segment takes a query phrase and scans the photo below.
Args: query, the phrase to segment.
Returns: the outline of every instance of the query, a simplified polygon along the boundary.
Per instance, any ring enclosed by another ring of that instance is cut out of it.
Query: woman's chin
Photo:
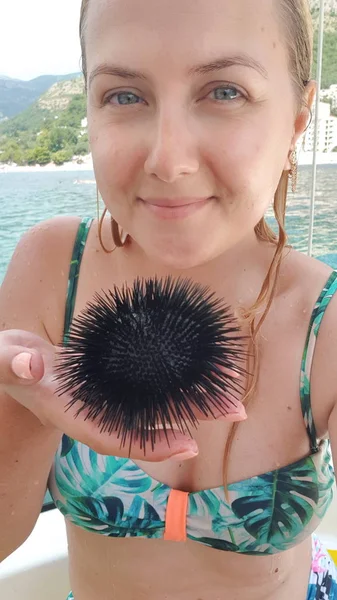
[[[194,246],[193,250],[188,250],[185,248],[178,250],[166,252],[156,248],[146,249],[145,252],[149,259],[165,269],[183,271],[199,267],[216,257],[210,255],[210,254],[206,249],[203,253],[200,248],[196,249]]]

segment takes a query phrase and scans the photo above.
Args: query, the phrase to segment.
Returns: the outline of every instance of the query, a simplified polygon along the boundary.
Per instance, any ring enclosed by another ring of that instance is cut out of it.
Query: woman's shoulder
[[[56,217],[36,224],[24,233],[17,244],[7,268],[0,290],[0,299],[1,329],[20,329],[30,331],[47,339],[56,344],[59,340],[59,328],[61,331],[62,295],[67,285],[68,269],[67,265],[79,222],[78,217]],[[49,327],[46,323],[50,324],[51,336],[49,332]]]
[[[336,352],[337,350],[337,277],[335,277],[336,271],[330,266],[322,261],[295,250],[290,250],[284,259],[281,269],[281,295],[282,293],[282,288],[289,290],[289,298],[293,301],[288,305],[294,310],[297,306],[303,315],[320,311],[320,319],[319,336],[323,343],[328,331],[331,338],[332,331],[335,331],[336,343]],[[284,280],[284,287],[282,284],[282,275]]]
[[[300,304],[306,307],[306,313],[311,314],[311,325],[314,330],[315,340],[314,358],[311,375],[312,396],[321,407],[325,406],[325,414],[327,420],[336,403],[337,394],[337,277],[335,278],[336,271],[324,262],[292,250],[288,258],[288,271],[294,282],[295,296],[301,299]]]
[[[5,279],[9,277],[16,277],[16,270],[26,270],[32,278],[36,276],[38,271],[41,282],[47,281],[52,277],[57,277],[56,268],[71,256],[72,249],[81,220],[81,218],[76,216],[57,216],[37,223],[24,232],[15,249],[8,268]]]
[[[55,249],[55,244],[60,243],[62,239],[66,243],[68,239],[70,243],[77,231],[82,219],[78,216],[66,215],[57,215],[57,216],[38,222],[24,232],[19,242],[16,250],[21,249],[21,246],[27,248],[32,246],[35,247],[40,244],[45,245],[45,250],[49,253]]]
[[[47,294],[51,296],[55,306],[51,311],[49,304],[45,301],[45,325],[54,344],[59,343],[63,338],[66,315],[70,308],[74,315],[91,299],[97,290],[106,285],[107,278],[113,280],[114,276],[114,260],[111,260],[111,254],[104,253],[101,245],[97,219],[89,216],[85,217],[69,216],[58,216],[38,224],[35,228],[38,232],[39,245],[48,247],[42,270],[45,278]],[[109,247],[109,221],[105,219],[101,232],[104,241]],[[35,234],[31,229],[30,236]]]
[[[29,266],[33,269],[38,269],[44,281],[48,282],[52,277],[57,279],[63,269],[59,270],[59,267],[65,263],[70,262],[72,251],[79,226],[81,222],[81,218],[77,216],[57,216],[37,223],[25,232],[21,238],[15,250],[12,260],[18,259],[23,256],[27,259],[29,255]]]
[[[21,238],[14,252],[6,277],[12,280],[27,278],[27,285],[30,301],[35,303],[41,313],[44,325],[50,339],[55,344],[59,343],[62,333],[65,300],[68,286],[69,271],[75,242],[81,221],[81,217],[64,215],[66,216],[58,216],[39,222],[27,230]]]
[[[302,291],[308,290],[310,296],[314,297],[318,290],[322,289],[333,271],[333,268],[324,262],[318,259],[293,249],[288,249],[285,253],[282,270],[286,279],[290,281],[293,288]]]

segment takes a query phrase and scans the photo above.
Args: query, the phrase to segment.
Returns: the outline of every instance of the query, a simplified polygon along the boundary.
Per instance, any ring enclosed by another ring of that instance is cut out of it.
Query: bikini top
[[[229,502],[226,501],[224,486],[191,493],[173,489],[148,475],[130,459],[100,455],[87,446],[64,435],[56,454],[48,482],[49,490],[56,506],[72,523],[91,532],[113,537],[131,537],[160,538],[173,541],[193,540],[219,550],[256,555],[270,555],[293,547],[312,534],[325,514],[332,500],[334,479],[329,440],[317,441],[310,400],[310,373],[315,344],[324,313],[337,287],[337,272],[333,272],[320,295],[312,314],[301,367],[300,393],[303,415],[310,442],[310,455],[287,466],[228,485]],[[92,220],[84,218],[79,227],[70,268],[64,334],[66,338],[73,315],[81,258]]]

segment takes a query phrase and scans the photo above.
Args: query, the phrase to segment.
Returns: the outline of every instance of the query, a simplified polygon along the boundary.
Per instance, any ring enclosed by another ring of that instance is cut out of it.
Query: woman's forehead
[[[106,24],[110,24],[116,27],[138,22],[141,26],[168,28],[174,24],[177,25],[183,19],[184,25],[196,26],[203,23],[208,26],[216,19],[220,19],[224,25],[228,22],[240,24],[242,28],[252,28],[254,24],[266,27],[276,23],[277,17],[274,0],[146,0],[90,0],[89,5],[88,18],[91,26]]]
[[[270,62],[271,55],[278,55],[284,63],[284,50],[278,17],[274,0],[112,0],[90,0],[86,32],[86,44],[88,64],[94,67],[97,60],[106,60],[112,55],[119,54],[111,58],[126,59],[146,57],[147,53],[161,52],[173,61],[175,56],[181,58],[182,52],[187,61],[194,58],[195,62],[202,61],[204,54],[211,58],[213,50],[215,55],[224,52],[246,52],[260,60],[265,55],[266,61]]]

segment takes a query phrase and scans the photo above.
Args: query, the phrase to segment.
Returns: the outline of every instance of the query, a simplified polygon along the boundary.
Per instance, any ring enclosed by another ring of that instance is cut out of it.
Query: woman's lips
[[[144,200],[140,198],[139,199],[144,208],[148,210],[157,216],[163,219],[175,219],[184,218],[193,214],[202,209],[214,197],[209,197],[205,198],[193,198],[169,199],[158,199]]]

